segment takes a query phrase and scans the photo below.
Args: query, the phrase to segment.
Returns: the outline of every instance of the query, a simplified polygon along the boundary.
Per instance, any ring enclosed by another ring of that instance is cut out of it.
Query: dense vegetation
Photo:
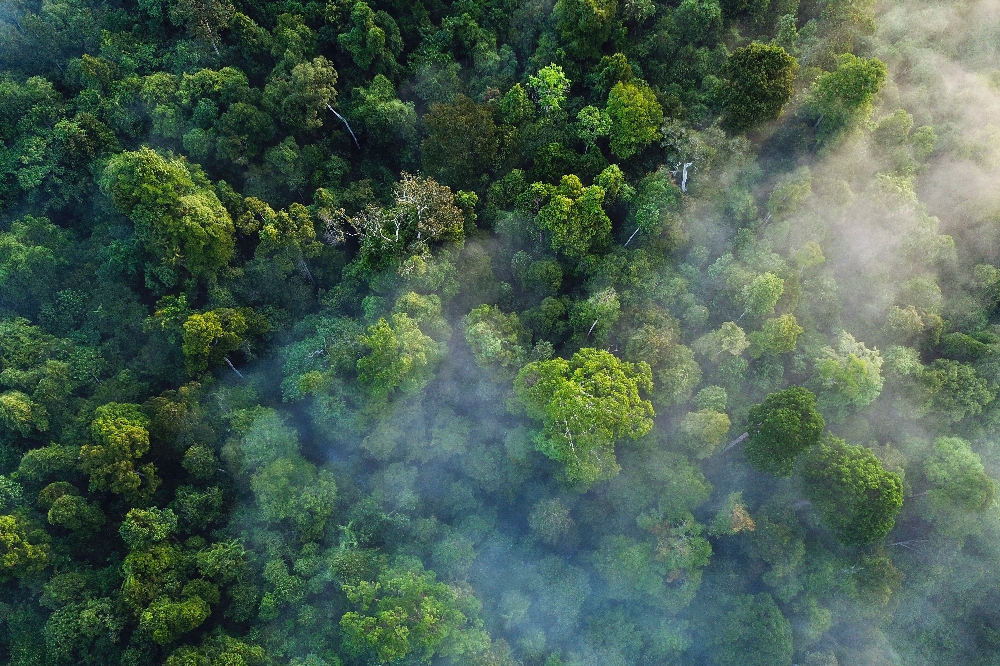
[[[994,494],[1000,466],[1000,258],[996,257],[1000,20],[989,1],[870,0],[13,0],[0,5],[0,662],[16,665],[208,666],[430,664],[555,666],[997,664],[1000,516]]]

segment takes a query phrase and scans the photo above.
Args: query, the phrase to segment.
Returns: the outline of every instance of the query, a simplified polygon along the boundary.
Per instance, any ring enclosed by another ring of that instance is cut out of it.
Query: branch
[[[331,105],[327,103],[326,106],[329,111],[330,111],[345,124],[357,148],[360,149],[359,143],[351,127],[346,119],[334,109]]]
[[[624,247],[626,247],[640,230],[641,227],[637,227],[637,228],[629,238],[623,246]]]
[[[223,357],[225,362],[233,372],[237,374],[240,378],[244,380],[246,379],[235,367],[227,357]]]
[[[749,432],[745,432],[738,437],[727,445],[723,452],[724,453],[728,451],[749,437]]]

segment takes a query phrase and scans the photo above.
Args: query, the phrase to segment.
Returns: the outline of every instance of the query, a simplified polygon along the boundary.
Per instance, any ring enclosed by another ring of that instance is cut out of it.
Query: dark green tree
[[[883,539],[892,529],[903,502],[902,481],[898,474],[886,471],[874,453],[862,446],[850,445],[834,436],[828,436],[804,457],[800,474],[804,492],[824,521],[842,543],[849,545],[866,545]]]
[[[784,106],[791,98],[794,91],[793,85],[798,69],[798,62],[779,45],[754,42],[749,45],[735,49],[729,56],[727,67],[728,86],[726,96],[725,120],[731,128],[738,131],[747,129],[762,122],[777,119]]]
[[[825,426],[824,419],[817,409],[816,396],[803,387],[792,387],[766,397],[763,403],[751,407],[747,416],[749,438],[745,447],[745,453],[749,462],[758,470],[779,476],[789,476],[792,472],[797,457],[818,442]]]

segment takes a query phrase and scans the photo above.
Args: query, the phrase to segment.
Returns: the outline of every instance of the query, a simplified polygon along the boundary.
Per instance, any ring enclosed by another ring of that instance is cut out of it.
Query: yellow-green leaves
[[[371,351],[357,361],[358,379],[374,398],[381,399],[389,397],[394,391],[411,392],[419,390],[430,380],[434,368],[444,353],[441,345],[422,332],[416,321],[402,312],[393,314],[389,320],[382,318],[374,325],[369,328],[367,334],[360,337],[360,343]]]
[[[147,250],[166,271],[161,270],[156,274],[170,286],[177,281],[176,269],[182,268],[197,279],[213,278],[218,270],[229,263],[235,252],[232,219],[198,168],[191,168],[184,159],[169,155],[165,157],[147,147],[142,147],[137,151],[120,153],[110,160],[101,177],[102,188],[112,199],[119,210],[135,222],[137,236]]]
[[[564,464],[566,476],[571,482],[585,484],[615,476],[620,470],[614,455],[614,444],[622,438],[635,439],[644,435],[652,428],[653,409],[651,403],[640,396],[640,391],[652,390],[651,368],[643,361],[636,364],[624,362],[607,352],[594,349],[582,349],[569,360],[559,358],[531,363],[522,369],[515,380],[515,393],[530,417],[543,421],[543,431],[536,438],[536,446],[542,453]]]
[[[608,98],[606,110],[611,119],[610,144],[612,154],[625,160],[660,138],[659,128],[663,121],[663,110],[651,89],[646,86],[619,82],[612,89]]]
[[[108,403],[98,408],[91,429],[91,443],[82,446],[80,452],[80,468],[90,475],[90,482],[94,488],[128,496],[133,499],[150,495],[161,483],[151,462],[136,468],[136,461],[149,451],[148,419],[140,410],[138,405],[123,403]]]
[[[571,174],[562,177],[559,187],[537,182],[531,186],[530,191],[536,199],[547,200],[537,212],[536,225],[551,234],[552,249],[571,257],[581,257],[588,253],[593,246],[606,242],[611,232],[611,222],[603,209],[605,189],[597,185],[585,187],[577,176]]]
[[[190,315],[184,323],[182,347],[188,372],[193,375],[200,374],[213,365],[222,361],[227,354],[238,349],[248,328],[246,318],[240,310],[221,308],[212,311]]]

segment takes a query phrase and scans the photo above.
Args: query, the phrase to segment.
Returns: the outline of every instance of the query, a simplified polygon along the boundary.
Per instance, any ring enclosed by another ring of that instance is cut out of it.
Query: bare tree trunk
[[[302,276],[315,288],[317,285],[316,281],[311,273],[305,260],[301,254],[299,254],[296,259],[296,267]]]
[[[723,450],[723,454],[728,451],[734,447],[748,438],[749,434],[748,432],[745,432],[728,444],[726,448]]]
[[[623,247],[627,247],[627,246],[639,231],[641,227],[637,227],[637,228],[632,234],[623,246]]]
[[[330,104],[326,104],[327,109],[329,110],[338,118],[344,123],[348,130],[357,148],[360,149],[359,143],[351,127],[346,119],[334,109]]]
[[[224,361],[235,374],[244,380],[246,379],[235,367],[228,358],[229,357],[224,357]]]

